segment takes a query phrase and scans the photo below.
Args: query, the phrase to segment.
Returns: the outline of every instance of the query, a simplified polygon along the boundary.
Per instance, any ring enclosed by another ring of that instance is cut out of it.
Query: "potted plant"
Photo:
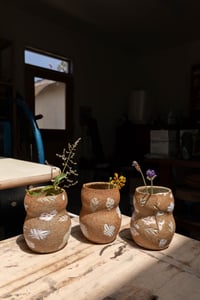
[[[87,239],[95,243],[109,243],[115,240],[120,228],[121,222],[121,213],[119,207],[120,198],[120,194],[119,190],[125,185],[126,179],[124,176],[118,176],[118,173],[114,173],[114,177],[109,179],[109,182],[91,182],[83,184],[81,191],[81,198],[82,206],[79,219],[80,221],[80,227],[83,234]]]
[[[47,253],[56,251],[62,248],[67,244],[71,230],[71,220],[67,212],[66,208],[68,201],[67,195],[65,189],[77,183],[76,179],[78,175],[76,168],[76,163],[74,159],[78,145],[80,141],[80,138],[73,143],[68,143],[68,148],[63,150],[63,154],[57,154],[57,156],[61,158],[63,168],[59,175],[56,176],[49,185],[31,188],[27,190],[24,200],[24,204],[26,212],[26,216],[23,227],[23,231],[25,240],[30,249],[36,252],[43,253]]]
[[[160,250],[168,247],[173,237],[175,230],[175,222],[173,216],[174,203],[174,199],[173,194],[170,188],[161,186],[154,186],[153,181],[157,175],[156,175],[155,171],[150,169],[146,171],[146,175],[148,180],[150,181],[150,185],[146,185],[146,181],[140,166],[135,160],[132,165],[134,166],[137,171],[141,174],[145,186],[140,186],[136,188],[133,199],[133,203],[134,209],[131,219],[130,228],[131,234],[133,239],[138,245],[148,249],[156,250]]]

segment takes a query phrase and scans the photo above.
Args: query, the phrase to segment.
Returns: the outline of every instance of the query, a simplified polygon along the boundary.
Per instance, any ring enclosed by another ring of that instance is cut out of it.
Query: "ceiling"
[[[7,0],[7,2],[20,6],[32,13],[38,13],[38,6],[40,9],[40,13],[43,17],[50,18],[56,22],[73,26],[80,30],[85,30],[96,33],[113,42],[116,42],[124,47],[141,51],[152,48],[153,49],[165,46],[171,46],[177,44],[200,39],[200,0],[28,0]]]

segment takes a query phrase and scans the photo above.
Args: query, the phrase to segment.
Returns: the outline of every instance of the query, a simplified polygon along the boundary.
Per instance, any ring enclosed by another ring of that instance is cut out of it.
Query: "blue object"
[[[40,130],[33,114],[30,110],[26,102],[19,98],[16,99],[16,104],[22,109],[29,121],[32,129],[36,144],[37,151],[38,157],[38,162],[42,164],[46,164],[45,163],[44,146]]]

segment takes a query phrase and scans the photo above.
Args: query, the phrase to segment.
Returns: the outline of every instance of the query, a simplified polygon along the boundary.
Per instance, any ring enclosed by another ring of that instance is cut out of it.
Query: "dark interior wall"
[[[14,53],[14,65],[16,88],[19,93],[24,95],[24,83],[23,52],[25,47],[29,46],[59,54],[73,59],[74,67],[74,103],[73,120],[74,134],[76,137],[81,134],[79,119],[79,112],[80,106],[91,106],[92,112],[98,123],[104,151],[107,156],[111,156],[113,152],[115,143],[115,130],[118,119],[123,115],[128,114],[128,100],[131,90],[141,88],[147,90],[147,109],[149,114],[149,118],[155,118],[159,116],[166,119],[168,112],[172,109],[178,114],[185,116],[189,115],[190,87],[190,71],[192,65],[200,62],[200,43],[199,41],[179,46],[158,51],[136,54],[130,50],[128,51],[120,49],[117,44],[113,45],[104,40],[100,35],[64,25],[65,22],[57,24],[52,16],[43,18],[41,14],[34,12],[31,14],[24,9],[1,2],[0,5],[1,16],[0,21],[0,37],[14,41],[15,52]]]
[[[104,150],[106,155],[111,156],[115,141],[115,129],[116,121],[119,117],[126,109],[127,81],[125,74],[126,65],[125,54],[115,47],[106,42],[100,37],[92,33],[82,32],[72,28],[69,28],[61,24],[56,24],[53,19],[46,19],[34,14],[32,15],[26,11],[24,11],[13,6],[7,6],[0,3],[1,14],[0,25],[0,37],[14,41],[14,62],[16,90],[22,95],[24,95],[24,69],[23,52],[25,47],[29,46],[61,55],[72,59],[74,66],[74,114],[73,119],[74,135],[77,136],[81,134],[79,123],[79,112],[80,106],[90,106],[92,110],[93,115],[97,120]]]
[[[200,41],[196,41],[171,48],[166,48],[162,50],[146,54],[140,57],[133,63],[134,75],[130,84],[134,88],[143,88],[147,90],[148,102],[148,112],[151,118],[155,118],[159,116],[166,121],[169,111],[173,110],[178,117],[185,119],[190,118],[190,109],[191,69],[193,65],[200,63]]]

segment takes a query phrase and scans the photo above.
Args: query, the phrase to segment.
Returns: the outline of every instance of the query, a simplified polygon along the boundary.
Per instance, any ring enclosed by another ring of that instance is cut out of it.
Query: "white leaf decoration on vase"
[[[159,247],[162,248],[166,245],[167,241],[166,239],[161,239],[159,243]]]
[[[153,234],[154,235],[158,234],[158,229],[154,228],[145,228],[145,231],[149,234]]]
[[[164,211],[158,211],[156,214],[156,216],[161,216],[165,214]]]
[[[141,221],[146,225],[155,224],[155,217],[153,216],[147,216],[149,217],[142,218]]]
[[[158,221],[158,224],[157,222],[159,230],[162,230],[163,228],[164,223],[165,225],[165,219]]]
[[[140,196],[139,201],[140,206],[145,206],[146,202],[147,202],[147,198],[141,197]]]
[[[139,235],[139,232],[133,227],[130,228],[132,234],[135,236]]]
[[[99,198],[93,197],[90,202],[90,206],[92,210],[92,211],[96,211],[99,205],[99,200],[97,199]]]
[[[174,230],[174,226],[172,222],[169,222],[168,226],[170,231],[173,232]]]
[[[110,210],[114,207],[114,203],[115,203],[114,199],[110,197],[108,197],[106,201],[106,207],[109,211]]]
[[[115,228],[115,226],[114,225],[104,224],[104,235],[109,236],[113,236]]]
[[[40,215],[39,219],[45,221],[51,221],[53,218],[57,213],[57,212],[58,211],[54,210],[49,213],[45,213],[45,212]]]
[[[85,237],[88,237],[89,236],[88,233],[87,227],[82,223],[80,223],[80,227],[82,232]]]
[[[41,197],[36,200],[39,202],[49,202],[56,201],[57,196],[55,195],[51,196],[49,196]]]
[[[174,204],[175,203],[171,202],[168,207],[167,210],[168,212],[172,212],[174,209]]]
[[[68,231],[66,233],[63,238],[63,240],[59,247],[59,249],[63,248],[63,247],[66,243],[68,240],[70,236],[71,230],[71,226],[70,226]]]
[[[69,218],[67,214],[66,215],[60,216],[58,221],[60,222],[64,222],[68,220],[68,218]]]
[[[41,240],[45,239],[49,234],[51,232],[47,230],[36,229],[32,228],[30,231],[29,236],[34,239]]]
[[[117,206],[116,211],[117,214],[120,219],[121,219],[122,216],[121,213],[119,206]]]
[[[27,239],[26,242],[28,244],[29,248],[34,249],[35,248],[35,244],[31,241]]]
[[[134,223],[133,225],[138,231],[140,229],[140,225],[138,223]]]

